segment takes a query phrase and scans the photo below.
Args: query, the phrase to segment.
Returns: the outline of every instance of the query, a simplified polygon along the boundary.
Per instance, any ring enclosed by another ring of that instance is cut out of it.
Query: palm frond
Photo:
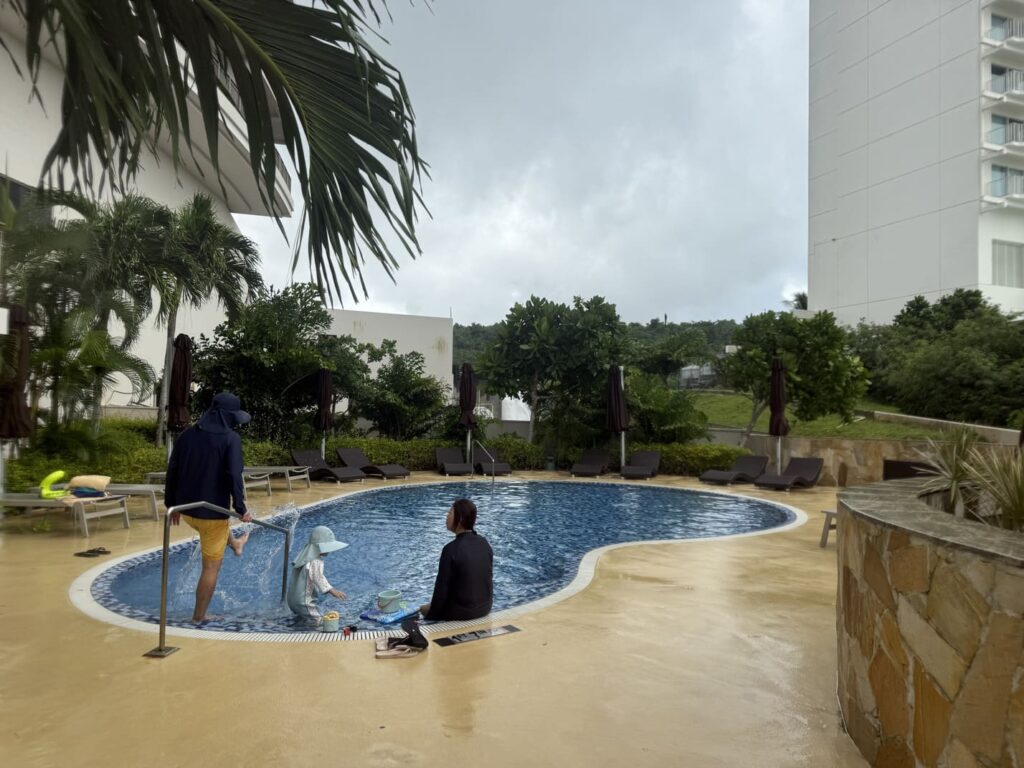
[[[367,295],[361,272],[367,255],[380,263],[392,280],[398,262],[374,221],[376,214],[412,258],[420,252],[415,233],[417,210],[423,205],[418,186],[426,167],[418,153],[412,106],[401,74],[367,42],[367,14],[380,21],[373,0],[313,0],[309,5],[282,0],[104,0],[19,0],[12,5],[27,23],[25,61],[30,78],[37,78],[48,39],[53,36],[64,75],[60,132],[45,161],[44,176],[55,186],[92,184],[92,160],[102,171],[102,181],[123,190],[138,168],[143,148],[154,151],[161,136],[167,135],[176,167],[182,160],[182,147],[203,146],[217,168],[220,122],[229,90],[246,122],[250,166],[267,209],[280,221],[274,193],[278,173],[276,145],[282,142],[294,164],[303,201],[302,232],[310,268],[322,292],[341,298],[343,282],[351,296]],[[201,129],[189,122],[189,104],[197,104],[203,119]]]

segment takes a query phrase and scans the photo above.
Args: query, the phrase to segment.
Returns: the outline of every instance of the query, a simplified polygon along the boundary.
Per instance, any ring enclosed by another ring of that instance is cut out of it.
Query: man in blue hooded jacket
[[[167,469],[164,500],[167,507],[203,501],[225,508],[234,508],[247,523],[252,519],[245,506],[242,474],[243,462],[240,436],[233,430],[251,421],[251,416],[242,410],[239,397],[224,391],[216,395],[211,406],[195,425],[185,430],[174,443]],[[197,508],[171,515],[171,524],[178,525],[183,514],[188,525],[199,533],[202,556],[202,571],[197,585],[193,622],[200,623],[205,620],[207,609],[214,593],[225,549],[229,545],[236,556],[241,556],[249,533],[237,538],[231,536],[228,516],[205,508]]]

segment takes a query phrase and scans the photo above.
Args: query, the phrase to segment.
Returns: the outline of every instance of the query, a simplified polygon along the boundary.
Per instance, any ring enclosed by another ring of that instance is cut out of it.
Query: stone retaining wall
[[[870,764],[879,768],[914,768],[919,765],[944,768],[1024,768],[1024,618],[1024,573],[1019,534],[968,529],[966,537],[959,536],[959,528],[980,525],[953,521],[949,516],[929,510],[917,500],[912,481],[895,481],[878,486],[902,486],[902,497],[890,489],[858,494],[859,488],[840,495],[838,526],[838,573],[837,620],[839,701],[849,733]],[[1012,537],[1004,544],[994,536]]]
[[[876,482],[882,479],[883,459],[922,461],[920,451],[929,447],[926,441],[870,440],[857,439],[790,437],[783,438],[782,446],[783,464],[795,456],[823,458],[824,464],[820,485],[830,486],[850,486]],[[770,456],[774,465],[775,447],[775,438],[754,434],[748,439],[747,446],[755,453]]]

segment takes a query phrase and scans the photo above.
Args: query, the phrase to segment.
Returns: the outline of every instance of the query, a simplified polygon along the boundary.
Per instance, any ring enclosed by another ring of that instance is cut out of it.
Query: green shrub
[[[291,464],[292,460],[287,449],[271,441],[246,440],[244,437],[242,441],[243,459],[245,466],[278,466]]]
[[[327,462],[332,465],[338,463],[335,449],[339,447],[350,448],[361,448],[371,462],[377,464],[401,464],[411,471],[436,470],[435,447],[449,447],[453,444],[449,441],[434,439],[418,439],[402,441],[380,438],[363,438],[348,436],[327,439]]]
[[[630,453],[637,451],[657,451],[661,453],[660,474],[688,475],[697,476],[710,469],[727,470],[738,456],[750,453],[747,449],[728,445],[697,443],[673,443],[669,444],[633,444],[630,448]]]
[[[43,477],[56,470],[63,470],[68,478],[81,474],[100,474],[110,476],[113,482],[134,483],[144,482],[146,472],[163,470],[166,465],[166,449],[150,446],[134,446],[127,450],[109,454],[93,462],[85,458],[72,455],[50,456],[38,451],[26,450],[16,459],[11,460],[7,466],[7,490],[15,492],[36,490]]]
[[[153,442],[156,430],[156,420],[121,418],[104,418],[101,423],[101,430],[122,433],[130,433],[138,436],[148,442]]]
[[[502,460],[508,463],[515,470],[525,470],[542,469],[544,465],[544,454],[541,447],[530,443],[518,435],[507,433],[484,442],[489,450],[495,449]],[[476,457],[480,458],[484,455],[478,452]]]

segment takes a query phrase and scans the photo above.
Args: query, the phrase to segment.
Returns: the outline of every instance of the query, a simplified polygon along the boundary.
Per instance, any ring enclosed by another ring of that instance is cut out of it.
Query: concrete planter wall
[[[849,733],[869,763],[880,768],[926,766],[944,768],[1016,768],[1024,765],[1024,536],[970,523],[959,522],[926,506],[916,496],[920,480],[884,482],[842,492],[839,499],[837,627],[839,701]]]

